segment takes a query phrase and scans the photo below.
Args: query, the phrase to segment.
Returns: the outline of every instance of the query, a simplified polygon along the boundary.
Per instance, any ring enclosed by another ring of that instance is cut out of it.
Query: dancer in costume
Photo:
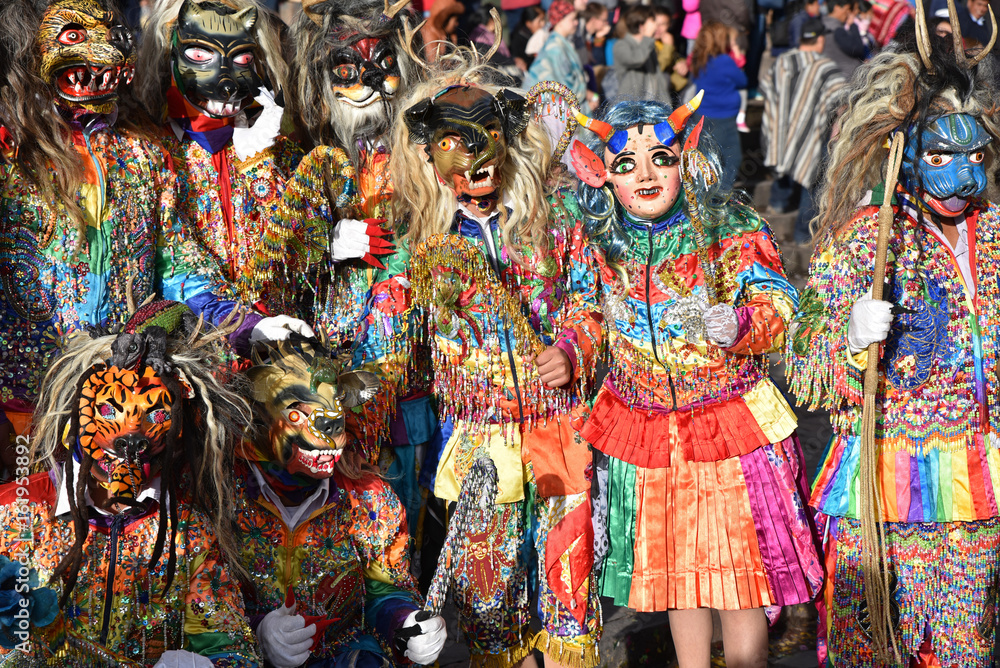
[[[265,231],[276,212],[286,182],[302,155],[297,145],[281,134],[283,110],[274,100],[284,92],[287,68],[282,58],[276,19],[249,0],[174,0],[158,4],[148,24],[140,53],[137,93],[145,108],[164,115],[158,119],[166,123],[163,139],[170,152],[178,183],[177,226],[196,239],[201,253],[193,259],[176,252],[170,260],[181,266],[209,262],[201,271],[218,273],[242,303],[267,307],[265,276],[253,270]]]
[[[799,297],[785,275],[769,227],[751,208],[718,188],[718,156],[698,147],[699,123],[681,154],[685,123],[701,96],[675,112],[658,102],[620,102],[609,108],[588,144],[575,142],[571,157],[582,182],[578,191],[600,267],[611,369],[581,435],[597,449],[600,492],[595,512],[599,545],[606,545],[600,593],[639,611],[669,611],[674,644],[681,667],[708,664],[712,637],[712,608],[720,611],[727,665],[765,666],[767,655],[767,626],[763,608],[809,602],[820,589],[822,571],[805,506],[807,491],[794,414],[769,377],[767,354],[781,349]]]
[[[273,227],[260,264],[280,283],[290,281],[291,301],[305,307],[313,322],[335,343],[354,340],[375,269],[382,265],[376,256],[389,252],[392,246],[379,226],[387,217],[392,188],[388,172],[387,135],[400,90],[406,90],[416,79],[417,67],[401,46],[405,31],[413,29],[416,19],[405,3],[337,0],[307,0],[292,33],[298,48],[291,73],[302,128],[315,146],[301,162],[284,195],[277,226]]]
[[[82,328],[124,323],[131,305],[154,293],[184,301],[214,324],[221,322],[236,305],[215,272],[203,272],[205,262],[183,267],[172,260],[199,253],[196,243],[174,226],[174,180],[165,151],[133,126],[116,124],[119,98],[136,71],[132,37],[105,0],[59,0],[37,3],[25,0],[0,6],[0,39],[16,56],[8,65],[2,88],[4,105],[0,112],[10,148],[2,157],[9,174],[0,187],[0,335],[5,349],[0,357],[0,408],[23,430],[44,373],[66,335]],[[229,337],[236,349],[245,351],[249,337],[276,338],[288,332],[276,322],[249,315]],[[132,101],[130,115],[139,114]]]
[[[275,224],[268,231],[264,250],[258,260],[259,270],[270,277],[285,309],[295,309],[336,347],[351,345],[361,334],[364,306],[370,295],[376,269],[382,265],[378,258],[393,249],[381,226],[387,217],[392,188],[388,170],[387,135],[400,93],[416,80],[418,68],[402,46],[405,34],[415,29],[416,19],[403,0],[394,4],[377,0],[307,0],[291,34],[297,46],[291,77],[301,127],[316,146],[303,159],[286,187]],[[387,391],[349,418],[350,429],[373,462],[378,461],[378,442],[389,435],[389,418],[396,399]],[[433,421],[433,412],[426,397],[418,404],[407,408],[419,422]]]
[[[788,357],[792,390],[803,404],[830,409],[834,433],[814,484],[811,504],[824,515],[827,579],[824,595],[829,661],[850,666],[992,665],[1000,561],[1000,521],[996,512],[1000,458],[994,433],[998,425],[997,364],[1000,321],[998,212],[983,201],[997,134],[992,61],[983,60],[993,43],[976,56],[966,55],[956,21],[954,41],[930,40],[921,10],[917,22],[918,41],[897,52],[883,52],[858,69],[849,90],[820,199],[817,242]],[[862,377],[870,364],[879,366],[872,444],[862,448]],[[878,231],[885,224],[889,237],[884,300],[871,299]],[[887,193],[886,146],[893,134],[901,132],[906,141],[897,186]],[[885,587],[882,609],[870,609],[869,581]],[[892,220],[878,213],[885,197],[890,198]],[[868,345],[881,342],[880,359],[868,352]],[[866,521],[871,523],[869,547],[863,547]]]
[[[18,579],[4,570],[5,599],[12,615],[22,598],[32,600],[32,626],[22,644],[3,652],[13,665],[43,665],[54,659],[60,666],[255,667],[260,664],[237,582],[228,576],[222,564],[237,553],[229,524],[234,513],[230,465],[232,450],[251,419],[248,404],[216,379],[222,363],[213,344],[225,331],[205,333],[189,308],[175,302],[156,302],[141,308],[118,335],[75,335],[52,366],[41,388],[33,451],[46,470],[0,487],[0,555],[30,569],[32,592],[12,588]],[[19,628],[4,620],[3,639]],[[51,653],[66,650],[56,660]]]
[[[404,509],[392,489],[357,452],[346,448],[345,411],[371,398],[378,384],[375,376],[362,372],[339,373],[339,364],[316,340],[268,348],[269,360],[250,369],[257,412],[264,426],[255,442],[245,442],[237,467],[236,512],[243,567],[250,573],[250,589],[245,591],[249,614],[267,661],[278,668],[352,666],[392,666],[410,663],[433,664],[447,637],[443,618],[419,615],[420,601],[409,571],[409,540]]]
[[[499,472],[498,503],[486,531],[473,532],[457,568],[455,587],[462,629],[472,649],[474,666],[516,666],[535,646],[545,653],[547,665],[595,666],[601,623],[596,589],[591,586],[592,532],[589,493],[590,450],[575,430],[587,410],[581,399],[601,343],[600,317],[596,312],[596,288],[581,230],[580,214],[572,194],[546,187],[553,154],[543,128],[530,121],[526,99],[514,91],[485,84],[498,73],[459,54],[439,59],[441,69],[409,92],[393,131],[392,177],[408,187],[394,192],[400,247],[388,260],[374,292],[363,353],[391,378],[405,377],[414,338],[427,339],[432,351],[432,388],[443,416],[433,493],[442,500],[455,501],[466,472],[480,455],[490,456]],[[528,545],[530,535],[538,555],[538,611],[543,629],[536,635],[529,629]]]

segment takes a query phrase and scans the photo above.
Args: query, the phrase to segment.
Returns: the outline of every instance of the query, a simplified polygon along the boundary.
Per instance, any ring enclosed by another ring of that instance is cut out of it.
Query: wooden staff
[[[877,394],[879,382],[878,358],[880,341],[868,345],[863,391],[863,403],[859,476],[859,515],[862,537],[862,570],[873,644],[876,655],[884,659],[891,643],[892,653],[899,662],[899,653],[891,622],[890,603],[892,594],[890,590],[878,473],[879,454],[876,442]],[[904,141],[902,131],[893,135],[889,152],[884,196],[878,214],[878,232],[872,291],[872,300],[882,300],[888,245],[892,231],[894,216],[891,202],[896,186],[902,155]]]

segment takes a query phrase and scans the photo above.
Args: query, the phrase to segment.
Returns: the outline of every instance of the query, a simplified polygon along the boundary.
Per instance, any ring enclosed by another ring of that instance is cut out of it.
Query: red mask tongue
[[[955,196],[942,200],[929,198],[927,204],[938,213],[945,216],[956,216],[962,213],[968,207],[968,200]]]

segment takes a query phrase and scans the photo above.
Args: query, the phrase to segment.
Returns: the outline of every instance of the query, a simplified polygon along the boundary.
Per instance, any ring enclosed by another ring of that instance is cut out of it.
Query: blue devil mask
[[[911,190],[934,212],[945,217],[956,217],[962,214],[968,206],[969,199],[979,195],[986,189],[987,177],[984,163],[985,148],[992,140],[991,136],[974,116],[958,113],[944,116],[928,123],[921,134],[921,155],[917,155],[917,132],[910,131],[905,147],[902,168]],[[914,191],[918,185],[923,189],[919,192]]]

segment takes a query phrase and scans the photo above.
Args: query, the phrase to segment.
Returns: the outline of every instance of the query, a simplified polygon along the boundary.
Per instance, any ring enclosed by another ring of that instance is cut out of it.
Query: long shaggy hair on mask
[[[224,554],[229,558],[229,565],[239,577],[245,577],[236,558],[238,551],[231,524],[234,511],[232,486],[233,454],[238,441],[246,436],[253,420],[240,378],[228,373],[219,350],[213,345],[199,346],[198,336],[168,338],[166,360],[183,374],[196,396],[186,400],[176,375],[162,374],[161,379],[171,394],[173,419],[161,456],[161,489],[166,502],[160,504],[158,534],[149,566],[154,566],[166,550],[167,560],[167,589],[176,571],[176,536],[178,528],[178,504],[185,501],[207,514]],[[75,585],[84,554],[83,549],[90,530],[85,494],[93,480],[90,456],[83,456],[77,478],[67,462],[80,432],[79,403],[84,383],[97,365],[110,358],[114,335],[92,338],[84,333],[71,337],[62,355],[53,363],[43,382],[36,412],[38,417],[31,459],[48,470],[63,471],[55,485],[67,489],[74,526],[74,544],[53,573],[53,580],[60,580],[63,587],[61,605],[65,605]]]
[[[504,87],[496,83],[508,80],[505,75],[483,61],[476,52],[469,49],[456,49],[430,64],[427,79],[411,87],[400,103],[392,132],[390,168],[393,183],[407,186],[394,188],[393,199],[396,230],[406,238],[410,248],[432,236],[449,232],[458,205],[454,192],[440,182],[423,145],[412,141],[404,117],[407,109],[454,84],[478,86],[492,95]],[[503,192],[512,195],[506,205],[499,208],[501,236],[507,251],[516,262],[524,261],[517,249],[523,244],[539,249],[545,247],[549,225],[549,207],[546,198],[551,192],[554,179],[551,141],[539,122],[532,120],[521,134],[508,138],[507,156],[501,170]],[[506,87],[525,96],[526,92]]]
[[[58,202],[81,230],[85,225],[83,213],[76,200],[77,191],[84,181],[84,165],[80,154],[72,146],[72,129],[55,104],[58,97],[57,88],[41,79],[41,56],[37,39],[43,14],[51,2],[44,0],[6,0],[0,4],[0,122],[12,136],[17,148],[16,164],[27,180],[51,206]],[[145,118],[122,113],[117,128],[138,133]],[[122,85],[119,89],[119,106],[129,106],[130,87]],[[107,0],[101,0],[100,5],[120,18],[116,4]]]
[[[373,141],[386,134],[395,115],[396,101],[417,82],[421,74],[420,68],[404,48],[404,31],[416,29],[417,18],[408,7],[387,18],[384,13],[386,9],[384,2],[369,0],[328,0],[310,5],[307,11],[301,12],[292,30],[292,41],[297,47],[291,73],[291,82],[299,116],[299,125],[315,145],[337,146],[348,152],[353,161],[357,163],[359,141]],[[337,99],[331,74],[333,52],[342,45],[337,36],[352,34],[351,41],[363,38],[387,39],[394,51],[400,72],[400,82],[395,96],[363,108],[357,108]]]
[[[894,131],[911,128],[920,134],[928,122],[942,115],[964,113],[976,117],[994,138],[1000,136],[1000,128],[995,117],[997,93],[993,85],[996,67],[994,58],[990,55],[971,69],[957,64],[951,41],[932,37],[931,62],[933,73],[927,71],[919,58],[915,39],[911,37],[900,44],[895,51],[883,51],[860,67],[854,74],[840,106],[839,131],[830,144],[830,155],[817,199],[819,212],[812,223],[818,244],[833,243],[839,230],[851,221],[864,194],[885,180],[886,142]],[[991,200],[997,189],[994,174],[997,148],[995,140],[985,148],[987,172],[990,176],[988,196]]]

